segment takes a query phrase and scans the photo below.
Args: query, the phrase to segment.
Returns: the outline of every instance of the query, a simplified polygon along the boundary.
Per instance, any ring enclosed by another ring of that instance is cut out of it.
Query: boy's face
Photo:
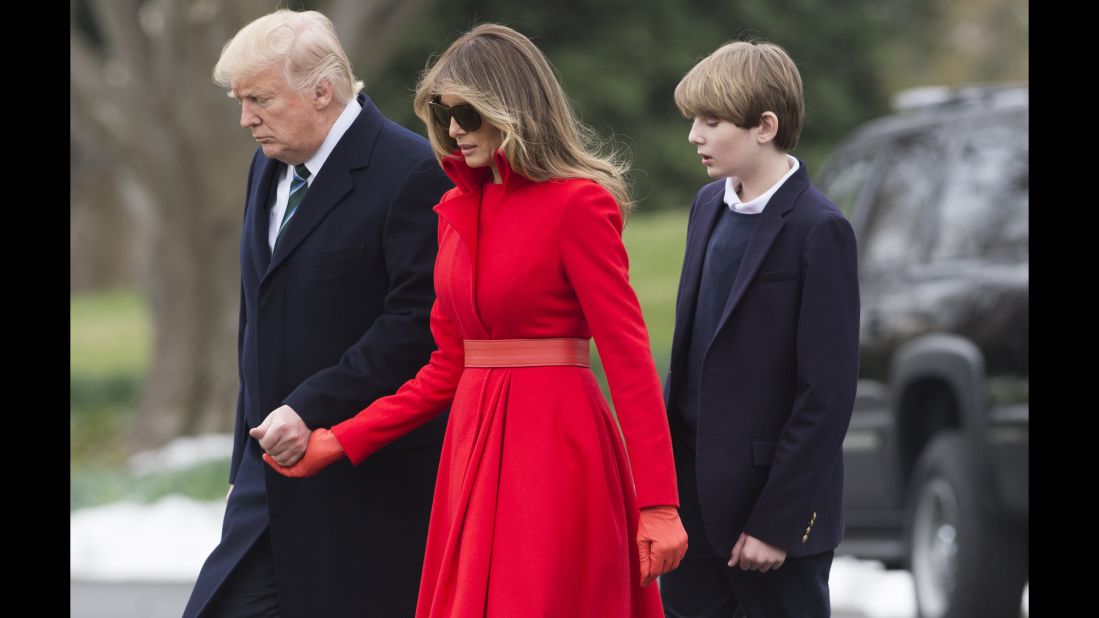
[[[764,151],[764,144],[760,143],[759,136],[760,127],[745,129],[739,127],[729,121],[714,117],[698,116],[694,118],[688,138],[690,143],[695,145],[708,175],[714,178],[734,176],[741,178],[751,177],[754,170],[759,164]]]

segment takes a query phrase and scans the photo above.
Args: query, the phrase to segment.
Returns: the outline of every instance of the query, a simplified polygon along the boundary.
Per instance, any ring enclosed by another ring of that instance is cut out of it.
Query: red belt
[[[523,367],[546,366],[573,366],[590,367],[589,341],[585,339],[569,338],[548,338],[538,339],[464,340],[465,367]]]

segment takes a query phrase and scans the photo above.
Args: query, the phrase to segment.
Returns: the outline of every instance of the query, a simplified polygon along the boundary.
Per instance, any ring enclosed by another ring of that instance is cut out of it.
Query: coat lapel
[[[253,194],[249,197],[251,204],[250,212],[251,224],[250,230],[251,234],[250,251],[255,271],[261,275],[267,271],[271,260],[271,254],[268,242],[268,234],[271,208],[274,203],[277,185],[280,171],[285,169],[285,165],[274,159],[265,159],[264,166],[260,173],[260,180],[253,184]]]
[[[352,171],[368,167],[374,144],[382,127],[383,119],[368,97],[361,93],[358,99],[363,109],[336,145],[311,184],[296,213],[288,225],[267,269],[264,279],[271,277],[281,264],[288,259],[309,235],[325,218],[355,187]]]
[[[491,170],[487,167],[474,169],[467,166],[459,150],[442,159],[442,168],[455,184],[457,190],[447,195],[434,209],[439,216],[458,235],[461,248],[448,255],[452,262],[448,281],[451,286],[450,297],[456,300],[461,298],[468,306],[459,308],[454,312],[459,316],[471,315],[473,324],[465,324],[467,335],[473,338],[491,338],[491,333],[481,316],[476,302],[477,286],[477,269],[479,253],[479,215],[484,183],[491,182]],[[494,156],[506,194],[533,182],[511,168],[503,154],[497,151]],[[448,249],[440,244],[440,260]]]
[[[441,219],[457,234],[460,247],[450,256],[452,260],[450,277],[446,278],[451,287],[449,296],[457,302],[460,298],[466,307],[455,307],[455,314],[460,317],[467,315],[472,317],[472,324],[466,322],[464,331],[471,338],[489,338],[489,331],[481,318],[476,302],[477,268],[479,249],[478,222],[483,183],[490,181],[488,168],[476,169],[468,168],[458,151],[443,159],[442,166],[458,190],[436,205],[434,209]],[[446,249],[440,245],[440,257]]]
[[[320,172],[306,193],[293,219],[288,223],[272,257],[272,261],[267,273],[268,277],[286,260],[305,239],[354,187],[347,161],[338,147],[329,156]]]

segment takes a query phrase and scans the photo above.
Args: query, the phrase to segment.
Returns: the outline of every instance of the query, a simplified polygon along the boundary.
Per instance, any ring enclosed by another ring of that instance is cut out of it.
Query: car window
[[[1028,251],[1029,159],[1028,115],[1024,113],[986,117],[958,132],[957,160],[940,202],[938,242],[932,251],[934,259],[951,259],[975,257],[1010,257],[1026,256]]]
[[[821,186],[822,192],[837,205],[849,220],[853,218],[853,213],[857,205],[857,200],[862,191],[867,185],[873,165],[873,153],[865,150],[855,152],[843,153],[830,165],[826,177],[822,179]]]
[[[944,141],[939,132],[928,130],[899,137],[890,147],[878,190],[870,207],[860,241],[863,263],[872,270],[884,270],[895,269],[926,260],[932,199],[936,198],[943,176]]]

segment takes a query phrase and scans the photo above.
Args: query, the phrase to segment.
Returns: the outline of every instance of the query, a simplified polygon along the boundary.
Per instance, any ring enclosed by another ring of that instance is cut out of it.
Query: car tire
[[[1018,617],[1027,573],[1027,537],[1025,527],[1011,520],[987,498],[991,493],[987,485],[981,482],[977,457],[959,432],[945,432],[933,438],[921,455],[916,465],[907,506],[907,539],[909,543],[909,559],[914,581],[918,613],[921,618]]]

